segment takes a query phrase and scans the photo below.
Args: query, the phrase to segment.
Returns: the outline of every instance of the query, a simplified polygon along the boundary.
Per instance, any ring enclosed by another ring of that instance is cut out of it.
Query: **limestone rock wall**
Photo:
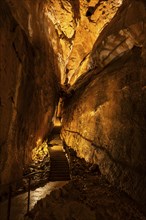
[[[87,161],[93,163],[98,164],[102,173],[106,176],[109,181],[129,193],[133,198],[142,203],[146,203],[146,192],[145,188],[146,182],[146,150],[145,146],[146,140],[145,132],[146,128],[146,113],[145,109],[146,101],[146,83],[145,68],[141,59],[139,49],[133,49],[127,56],[122,58],[111,66],[112,67],[106,69],[94,79],[93,78],[86,88],[83,87],[75,91],[71,100],[66,99],[63,125],[62,136],[68,146],[76,150],[79,157],[83,158]],[[92,73],[96,75],[96,70]]]
[[[84,62],[84,66],[88,67],[89,60],[88,57],[97,38],[102,30],[111,20],[117,11],[123,0],[94,1],[78,0],[75,1],[71,0],[68,1],[64,0],[53,0],[49,1],[45,0],[38,0],[32,3],[31,1],[7,0],[11,9],[13,14],[18,22],[28,35],[32,42],[36,42],[37,38],[43,39],[42,35],[44,31],[52,47],[56,57],[60,72],[61,84],[67,81],[72,85],[76,80],[84,72],[84,68],[82,72],[80,67]],[[79,68],[81,70],[78,72]]]
[[[80,0],[80,19],[76,28],[75,33],[75,37],[73,43],[72,49],[66,67],[67,75],[69,79],[70,84],[73,85],[78,78],[79,77],[88,69],[90,65],[89,58],[95,42],[101,32],[105,27],[112,19],[116,13],[118,9],[122,3],[122,0],[116,1],[118,0],[112,1],[114,0],[102,1],[93,1],[95,0],[88,1],[84,1]]]
[[[132,3],[127,1],[126,7],[122,8],[123,12],[128,11],[127,17],[134,16],[132,22],[127,19],[128,23],[123,23],[124,28],[120,30],[120,26],[115,24],[119,18],[113,20],[101,34],[91,54],[93,59],[96,60],[96,65],[79,79],[69,91],[69,95],[64,101],[63,123],[62,136],[67,145],[75,150],[79,157],[85,158],[86,161],[93,163],[98,164],[102,174],[104,174],[109,181],[128,193],[133,198],[145,207],[146,203],[146,150],[145,144],[146,140],[145,132],[146,130],[146,100],[145,49],[145,5],[141,2],[133,1]],[[130,9],[136,8],[139,14],[135,14],[128,12],[129,7]],[[126,19],[120,14],[121,18]],[[103,60],[108,62],[103,63]]]
[[[146,103],[145,84],[146,42],[145,37],[146,21],[144,0],[124,0],[92,1],[40,0],[33,1],[25,0],[6,0],[1,2],[0,15],[0,27],[1,31],[0,50],[1,59],[0,64],[1,77],[0,96],[0,126],[0,161],[1,183],[8,182],[22,174],[23,167],[30,161],[32,148],[39,145],[52,127],[52,120],[58,99],[59,85],[68,82],[71,86],[67,92],[67,96],[64,100],[62,137],[68,146],[74,148],[79,156],[84,158],[89,162],[98,164],[102,173],[112,183],[123,189],[136,200],[142,204],[146,203],[145,179],[146,167],[145,133],[146,127],[146,116],[145,107]]]
[[[43,44],[39,39],[35,39],[35,43],[32,43],[25,30],[13,17],[7,4],[3,1],[0,8],[0,33],[1,31],[0,40],[0,174],[0,182],[3,183],[9,182],[12,178],[14,180],[21,176],[24,166],[31,160],[31,151],[47,134],[52,125],[51,123],[57,101],[57,81],[55,73],[54,75],[55,69],[53,66],[53,53],[51,48],[44,38]],[[23,19],[26,23],[25,15]]]

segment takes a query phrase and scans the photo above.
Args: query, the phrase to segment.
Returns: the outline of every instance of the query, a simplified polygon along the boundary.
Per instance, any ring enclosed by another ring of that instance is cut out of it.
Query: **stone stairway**
[[[49,181],[61,181],[70,180],[70,176],[69,167],[67,159],[63,150],[63,147],[61,145],[57,145],[50,148],[50,160],[51,166],[50,170]]]

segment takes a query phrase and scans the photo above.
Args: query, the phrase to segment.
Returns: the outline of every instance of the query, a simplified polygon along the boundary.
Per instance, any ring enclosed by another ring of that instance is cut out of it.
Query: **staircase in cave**
[[[50,170],[49,181],[61,181],[70,180],[70,175],[68,162],[62,147],[61,145],[57,145],[50,148],[50,164],[51,162],[50,167],[51,167]]]
[[[49,140],[49,144],[51,147],[49,148],[50,158],[50,165],[49,180],[50,182],[57,181],[63,181],[70,180],[70,175],[69,166],[67,158],[63,149],[63,144],[61,138],[60,139],[61,123],[58,127],[58,123],[53,129],[50,136],[51,140],[50,142]]]

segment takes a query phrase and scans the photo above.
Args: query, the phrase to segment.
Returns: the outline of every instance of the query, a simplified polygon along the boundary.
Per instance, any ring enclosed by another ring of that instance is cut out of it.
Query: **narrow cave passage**
[[[9,186],[9,183],[16,182],[26,175],[34,172],[38,172],[35,178],[30,179],[35,188],[42,184],[46,184],[50,178],[51,190],[45,186],[41,190],[46,193],[59,186],[58,180],[65,185],[42,200],[22,219],[28,220],[53,219],[57,220],[80,219],[122,220],[126,217],[131,220],[146,219],[146,150],[145,146],[146,140],[146,59],[146,5],[145,0],[99,0],[79,0],[75,2],[71,0],[38,0],[34,2],[22,0],[2,0],[0,10],[0,140],[0,198],[5,199],[11,187],[3,190],[3,186]],[[21,181],[18,185],[14,184],[14,188],[18,189],[23,185],[26,191],[26,184]],[[35,201],[42,197],[33,196]],[[0,217],[3,220],[3,211]]]

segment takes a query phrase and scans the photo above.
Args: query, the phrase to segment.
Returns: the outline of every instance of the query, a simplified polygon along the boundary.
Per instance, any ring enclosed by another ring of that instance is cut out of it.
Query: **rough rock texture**
[[[55,53],[56,58],[61,74],[61,84],[68,80],[72,84],[76,81],[77,77],[82,74],[84,70],[77,74],[76,73],[82,63],[86,66],[88,66],[88,56],[98,36],[101,31],[111,20],[115,14],[118,8],[121,4],[122,0],[95,1],[93,0],[89,1],[81,0],[72,1],[74,0],[65,1],[67,0],[52,0],[48,2],[47,0],[38,0],[34,2],[21,0],[21,4],[19,0],[7,0],[12,10],[13,14],[27,34],[31,39],[33,43],[43,31],[45,33]]]
[[[35,207],[28,213],[28,217],[24,218],[27,220],[36,219],[52,219],[56,220],[61,219],[66,220],[70,219],[83,220],[88,219],[92,220],[96,219],[105,220],[123,220],[126,216],[126,219],[133,220],[145,220],[146,218],[141,211],[141,207],[136,205],[134,201],[128,196],[123,192],[112,186],[100,173],[97,165],[92,165],[84,160],[76,156],[76,152],[72,149],[64,145],[68,158],[69,158],[72,180],[62,188],[52,192],[50,196],[48,196],[37,203]]]
[[[41,219],[46,220],[54,219],[52,220],[66,220],[70,219],[79,220],[99,220],[97,219],[104,220],[120,220],[124,219],[133,220],[144,220],[146,219],[143,214],[139,211],[137,207],[131,199],[127,197],[124,193],[120,192],[111,186],[102,178],[93,177],[89,177],[91,178],[80,180],[76,180],[72,181],[63,187],[55,191],[51,192],[50,196],[47,195],[46,197],[38,202],[33,209],[28,215],[28,217],[23,218],[26,220],[33,220],[31,219],[39,220]]]
[[[101,34],[94,48],[91,58],[96,59],[94,69],[83,75],[69,91],[69,97],[64,100],[64,108],[62,136],[67,145],[75,149],[79,157],[85,158],[89,162],[94,163],[99,165],[101,173],[104,174],[109,181],[121,188],[145,207],[146,203],[146,146],[145,148],[146,138],[145,134],[146,128],[146,101],[145,48],[145,8],[142,2],[133,1],[131,2],[125,1],[125,4],[117,18],[115,17],[109,25]],[[121,19],[116,27],[116,22],[120,17]]]
[[[43,139],[51,128],[56,103],[58,99],[57,95],[58,87],[58,82],[64,83],[68,81],[72,84],[84,70],[77,74],[75,73],[81,62],[82,64],[87,57],[87,61],[84,66],[88,65],[88,56],[99,34],[103,28],[112,18],[115,14],[122,1],[111,0],[105,1],[87,1],[79,0],[75,2],[72,0],[69,1],[63,0],[56,1],[38,0],[34,2],[28,1],[10,0],[6,0],[1,3],[1,15],[0,19],[1,27],[1,59],[0,63],[1,67],[1,112],[1,132],[0,136],[1,146],[1,181],[6,182],[15,177],[19,173],[22,173],[22,168],[30,161],[32,148],[40,145]],[[14,170],[16,166],[18,172]]]
[[[50,127],[55,108],[55,103],[57,99],[56,93],[57,85],[55,85],[56,79],[54,67],[52,66],[53,60],[53,54],[49,56],[47,49],[51,53],[51,49],[44,39],[44,41],[39,48],[40,41],[36,37],[36,41],[32,46],[29,42],[25,33],[14,18],[13,18],[7,5],[4,0],[2,3],[1,1],[0,16],[0,59],[0,116],[0,169],[1,177],[0,182],[4,183],[8,182],[12,179],[18,178],[22,173],[23,168],[31,158],[31,149],[35,146],[37,141],[42,139],[47,133]]]

